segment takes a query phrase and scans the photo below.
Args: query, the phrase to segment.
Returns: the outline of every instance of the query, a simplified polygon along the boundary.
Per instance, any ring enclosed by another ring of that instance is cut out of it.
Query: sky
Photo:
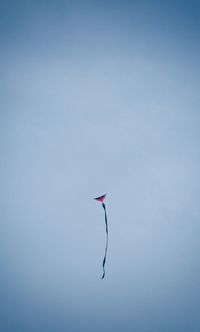
[[[154,0],[110,1],[50,1],[9,1],[0,0],[0,96],[1,100],[0,117],[0,214],[0,330],[4,332],[65,332],[93,331],[116,332],[198,332],[200,328],[199,308],[200,304],[200,221],[200,180],[199,176],[200,162],[200,112],[200,75],[199,70],[200,48],[200,1],[158,1]],[[105,229],[103,209],[93,198],[107,192],[106,202],[109,227],[109,243],[105,279],[101,280],[105,240]]]

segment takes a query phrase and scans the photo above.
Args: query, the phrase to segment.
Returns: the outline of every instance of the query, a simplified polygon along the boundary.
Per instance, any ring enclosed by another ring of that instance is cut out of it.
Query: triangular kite
[[[106,199],[106,194],[103,195],[99,197],[95,198],[93,198],[97,201],[102,203],[102,206],[104,210],[105,214],[105,218],[106,232],[106,242],[105,253],[102,266],[103,266],[103,274],[101,279],[103,279],[105,276],[105,266],[107,254],[108,244],[108,227],[107,218],[106,207],[104,201],[105,197]]]

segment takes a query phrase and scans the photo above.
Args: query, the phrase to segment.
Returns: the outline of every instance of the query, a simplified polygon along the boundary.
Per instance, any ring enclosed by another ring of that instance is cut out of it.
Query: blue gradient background
[[[14,1],[0,1],[0,61],[1,65],[0,162],[1,185],[0,190],[0,266],[0,331],[5,332],[95,331],[176,332],[200,332],[200,304],[200,206],[199,202],[200,136],[200,75],[199,70],[200,48],[200,1]],[[104,192],[108,192],[107,207],[110,235],[106,279],[100,280],[105,241],[105,228],[102,208],[91,199]]]

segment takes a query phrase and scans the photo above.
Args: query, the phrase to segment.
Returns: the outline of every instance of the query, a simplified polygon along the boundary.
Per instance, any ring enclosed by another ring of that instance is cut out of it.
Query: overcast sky
[[[0,117],[0,244],[0,330],[4,332],[95,332],[198,332],[200,328],[199,308],[200,304],[200,203],[200,179],[199,175],[200,163],[200,74],[199,70],[200,48],[200,1],[158,1],[154,0],[118,1],[8,1],[0,0],[0,96],[1,100]],[[105,193],[110,235],[105,279],[101,280],[105,240],[105,230],[103,208],[92,198]]]

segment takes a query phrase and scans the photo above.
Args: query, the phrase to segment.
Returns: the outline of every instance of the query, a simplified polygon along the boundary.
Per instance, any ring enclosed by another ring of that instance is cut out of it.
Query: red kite
[[[94,199],[96,200],[103,203],[104,199],[105,199],[107,194],[105,194],[99,197],[95,198]]]
[[[107,194],[103,194],[105,195],[99,196],[101,197],[93,198],[97,201],[102,203],[102,206],[104,210],[105,214],[105,218],[106,232],[106,242],[105,253],[103,261],[103,274],[101,279],[103,279],[105,276],[105,266],[107,254],[108,244],[108,229],[107,216],[105,203],[103,202],[106,197]]]

